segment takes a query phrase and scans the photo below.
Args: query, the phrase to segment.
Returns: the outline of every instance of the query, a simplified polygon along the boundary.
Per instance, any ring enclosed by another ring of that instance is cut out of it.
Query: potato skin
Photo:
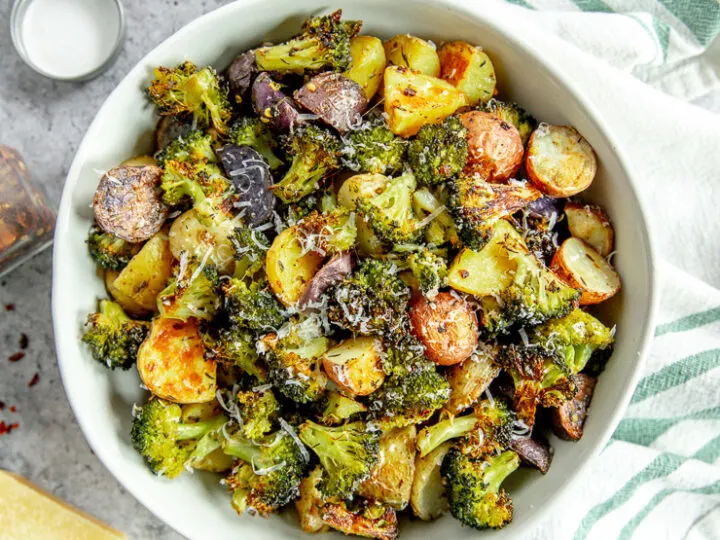
[[[487,102],[496,92],[496,78],[493,65],[488,56],[483,52],[481,48],[462,41],[445,42],[438,51],[441,69],[440,78],[449,82],[464,92],[468,97],[471,105]]]
[[[356,129],[362,122],[362,114],[367,108],[368,103],[362,88],[356,81],[338,73],[328,72],[316,76],[293,94],[294,100],[304,108],[319,116],[322,121],[336,129],[342,134],[354,128]]]
[[[612,252],[614,243],[614,230],[609,218],[604,209],[599,206],[591,204],[584,204],[576,202],[567,202],[564,209],[566,216],[569,230],[571,235],[584,241],[590,245],[595,249],[605,258]]]
[[[470,111],[460,115],[460,119],[468,131],[468,144],[469,154],[464,173],[469,174],[479,174],[491,182],[504,182],[515,173],[521,165],[524,152],[522,140],[518,131],[514,126],[501,120],[490,113],[478,111]]]
[[[377,37],[363,35],[352,38],[351,43],[351,55],[352,59],[350,68],[343,74],[358,83],[361,87],[365,96],[368,101],[374,96],[380,87],[382,82],[383,74],[387,61],[384,47],[382,41]]]
[[[447,378],[451,388],[450,398],[442,409],[449,414],[455,416],[476,403],[482,394],[499,374],[500,368],[494,363],[499,351],[498,345],[480,342],[472,356],[461,363],[451,367],[447,372]]]
[[[198,323],[194,318],[184,322],[175,319],[155,318],[152,323],[150,334],[143,343],[138,352],[137,365],[140,376],[147,388],[154,394],[169,401],[182,404],[209,402],[215,399],[216,387],[216,364],[214,360],[208,360],[204,358],[205,349],[198,330]]]
[[[441,292],[431,301],[424,297],[417,298],[413,301],[410,313],[411,326],[414,335],[424,344],[426,357],[439,365],[446,366],[457,364],[468,358],[477,345],[479,336],[478,323],[475,313],[467,303],[457,295],[447,292]]]
[[[616,294],[621,288],[620,278],[612,266],[595,250],[582,240],[572,237],[562,244],[553,257],[550,268],[556,275],[571,286],[581,291],[580,305],[589,305],[601,303]],[[610,278],[607,282],[608,287],[601,289],[588,283],[587,276],[581,276],[571,267],[574,258],[579,257],[571,252],[582,252],[583,262],[590,261],[593,267],[592,271],[599,273]]]
[[[341,281],[344,277],[352,272],[354,265],[353,255],[349,252],[345,252],[334,256],[313,276],[298,303],[299,309],[311,308],[320,301],[324,292],[337,283]]]
[[[360,396],[369,395],[380,387],[385,379],[385,374],[382,368],[382,347],[379,341],[373,337],[358,337],[348,339],[344,341],[327,351],[322,358],[323,367],[329,378],[343,390],[353,395]]]
[[[104,273],[104,280],[107,291],[110,295],[123,309],[131,318],[142,318],[151,314],[151,311],[143,307],[130,297],[115,287],[114,283],[121,271],[106,269]]]
[[[577,393],[574,398],[561,406],[552,409],[552,416],[553,432],[562,439],[575,441],[580,440],[583,434],[584,425],[597,380],[590,376],[581,373],[576,376]]]
[[[440,60],[434,47],[428,42],[417,37],[406,34],[402,34],[396,36],[385,42],[384,46],[387,63],[391,65],[403,66],[427,75],[434,77],[440,76]]]

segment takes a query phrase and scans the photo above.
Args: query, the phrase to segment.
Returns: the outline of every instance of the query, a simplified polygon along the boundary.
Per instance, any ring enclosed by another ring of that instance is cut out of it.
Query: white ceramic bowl
[[[293,538],[302,534],[292,517],[274,517],[268,520],[236,516],[215,475],[188,474],[171,481],[151,475],[129,442],[132,403],[145,399],[135,372],[111,373],[93,361],[78,339],[84,317],[106,293],[83,243],[92,219],[91,200],[101,172],[132,156],[150,151],[155,119],[142,91],[155,65],[174,65],[188,58],[197,63],[225,67],[235,54],[264,40],[288,37],[306,16],[342,6],[346,17],[364,19],[364,32],[386,38],[399,33],[409,33],[435,40],[460,39],[484,46],[498,70],[501,97],[517,101],[542,121],[574,125],[590,142],[599,156],[600,168],[588,198],[605,206],[615,225],[617,241],[615,263],[623,279],[623,292],[605,306],[604,320],[618,325],[616,350],[597,388],[583,439],[575,444],[556,440],[554,462],[547,476],[526,470],[512,476],[509,487],[515,503],[514,523],[491,536],[500,539],[519,536],[540,519],[586,464],[604,446],[618,422],[634,388],[653,325],[655,289],[651,248],[646,223],[625,162],[600,118],[573,88],[572,82],[546,63],[541,55],[514,39],[503,23],[491,22],[478,7],[452,0],[306,0],[297,3],[284,0],[245,0],[223,7],[192,22],[156,48],[137,65],[107,99],[86,134],[69,173],[60,208],[55,239],[53,294],[53,313],[59,364],[69,401],[94,452],[125,487],[163,521],[190,539]],[[404,523],[403,538],[475,537],[479,532],[463,528],[449,516],[432,523]]]

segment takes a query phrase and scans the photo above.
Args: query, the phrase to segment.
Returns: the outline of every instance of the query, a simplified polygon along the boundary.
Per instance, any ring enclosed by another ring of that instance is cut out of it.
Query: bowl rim
[[[647,317],[640,335],[636,361],[626,391],[616,403],[612,413],[606,417],[605,427],[600,432],[597,442],[580,465],[543,503],[543,510],[537,513],[534,519],[525,522],[513,529],[511,535],[519,538],[531,528],[538,525],[563,498],[604,448],[624,414],[636,387],[652,341],[659,298],[659,288],[656,250],[647,216],[648,212],[635,184],[635,171],[617,141],[613,131],[603,120],[595,106],[575,84],[570,76],[555,64],[546,61],[522,38],[508,32],[496,18],[481,7],[467,0],[415,0],[428,6],[448,9],[458,16],[467,17],[470,21],[487,25],[515,47],[539,63],[553,82],[565,87],[574,97],[585,112],[588,121],[607,141],[627,179],[627,187],[639,211],[637,222],[642,240],[647,247],[645,255],[648,275]],[[197,25],[212,20],[220,20],[228,13],[253,5],[261,4],[264,0],[236,0],[193,19],[153,48],[134,65],[106,98],[88,127],[69,169],[59,207],[55,233],[58,238],[66,228],[71,214],[72,194],[76,190],[78,176],[90,143],[86,134],[95,128],[103,111],[128,78],[147,64],[147,59],[170,41],[192,33]],[[130,484],[102,449],[103,444],[94,433],[89,419],[81,407],[76,406],[74,398],[67,390],[66,380],[71,376],[68,366],[63,360],[64,354],[60,347],[56,347],[58,366],[69,404],[88,444],[101,462],[130,494],[162,522],[180,534],[185,532],[175,528],[169,516],[156,509],[151,499]],[[59,251],[54,249],[51,308],[55,342],[60,343],[58,321],[62,318],[63,310],[59,304],[57,292],[60,286],[57,269],[61,266]]]

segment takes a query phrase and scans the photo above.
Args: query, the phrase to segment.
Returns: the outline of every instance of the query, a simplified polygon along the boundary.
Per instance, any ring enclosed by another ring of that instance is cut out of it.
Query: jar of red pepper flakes
[[[17,151],[6,146],[0,145],[0,277],[34,255],[51,245],[55,221],[55,213],[42,192],[32,181],[26,165]]]

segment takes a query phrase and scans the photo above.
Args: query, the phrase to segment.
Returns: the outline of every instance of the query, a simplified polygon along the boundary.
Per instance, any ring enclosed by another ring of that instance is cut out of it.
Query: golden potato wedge
[[[410,312],[411,330],[425,347],[425,356],[432,361],[443,366],[447,366],[457,364],[468,358],[477,344],[479,332],[477,319],[474,312],[467,302],[458,295],[447,292],[441,292],[431,301],[424,297],[415,298],[412,302]]]
[[[322,360],[323,367],[329,378],[343,390],[353,395],[360,396],[368,395],[381,386],[385,378],[385,374],[382,368],[382,344],[373,337],[358,337],[348,339],[331,348],[323,355]]]
[[[414,136],[423,125],[440,122],[461,107],[466,106],[469,102],[464,93],[446,81],[400,66],[388,66],[384,73],[384,110],[387,115],[389,129],[394,133],[402,137]]]
[[[410,503],[414,514],[422,520],[427,521],[433,520],[438,518],[448,511],[449,505],[440,471],[443,459],[452,446],[450,442],[446,442],[424,457],[417,456],[415,467],[415,474],[412,485]]]
[[[427,41],[408,34],[402,34],[394,37],[384,43],[385,54],[389,65],[403,66],[427,75],[434,77],[439,77],[441,68],[439,58],[435,47]]]
[[[402,428],[397,428],[383,434],[380,439],[378,460],[372,470],[369,478],[359,485],[358,492],[360,496],[386,504],[400,510],[404,509],[409,503],[415,470],[416,452],[415,441],[417,434],[416,426],[412,425]]]
[[[358,83],[361,87],[366,98],[370,100],[378,90],[382,82],[383,73],[387,63],[386,58],[385,49],[381,40],[372,36],[363,35],[352,38],[350,49],[352,61],[349,69],[343,74]]]
[[[301,232],[297,225],[286,229],[275,238],[266,256],[266,271],[270,286],[277,298],[286,306],[293,306],[302,296],[311,279],[320,268],[325,258],[312,251],[306,251],[303,245]]]
[[[571,235],[584,241],[595,249],[601,256],[606,257],[612,252],[614,243],[614,230],[609,218],[605,211],[600,206],[589,204],[585,204],[574,202],[568,202],[565,206],[565,212],[569,230]]]
[[[594,179],[597,169],[597,161],[592,147],[576,129],[570,126],[561,126],[540,124],[530,137],[525,163],[526,169],[530,180],[544,193],[553,197],[569,197],[577,194],[588,188]]]
[[[176,259],[180,259],[183,252],[202,261],[209,252],[208,261],[215,265],[221,274],[231,274],[234,268],[234,250],[231,238],[233,237],[235,225],[229,220],[223,220],[221,226],[209,225],[200,220],[195,210],[191,209],[177,217],[172,224],[169,231],[170,250]]]
[[[346,503],[326,503],[323,508],[322,515],[323,521],[331,527],[346,534],[382,540],[396,540],[398,535],[398,520],[395,510],[374,501],[363,501],[363,504],[351,510]]]
[[[114,283],[120,273],[119,271],[108,269],[104,272],[104,279],[106,288],[111,297],[116,301],[131,318],[142,318],[152,313],[149,309],[144,308],[129,296],[124,294],[115,287]]]
[[[301,529],[306,532],[311,533],[317,533],[326,531],[329,527],[322,521],[323,505],[322,496],[317,488],[317,484],[323,476],[323,469],[319,464],[310,474],[301,481],[299,488],[299,497],[295,500],[295,504]]]
[[[339,188],[337,196],[337,200],[339,205],[350,210],[355,210],[357,200],[375,194],[381,193],[384,189],[389,180],[387,176],[381,174],[369,173],[364,174],[356,174],[346,179]]]
[[[460,364],[454,366],[447,371],[447,378],[451,388],[450,398],[443,408],[448,414],[454,416],[474,405],[493,380],[499,375],[500,369],[495,362],[499,352],[499,347],[495,344],[480,342],[471,356]]]
[[[487,102],[496,92],[496,78],[493,64],[481,47],[475,46],[463,41],[445,42],[437,51],[440,63],[440,78],[449,82],[462,91],[468,96],[471,105]]]
[[[524,153],[524,149],[521,137],[516,127],[500,119],[491,113],[476,111],[469,111],[458,116],[468,131],[468,158],[464,171],[468,175],[477,174],[491,182],[503,182],[510,178],[520,167]]]
[[[177,403],[184,404],[210,402],[215,399],[216,387],[216,364],[214,360],[208,360],[204,358],[205,349],[198,330],[198,323],[193,318],[185,322],[173,319],[157,318],[152,321],[150,333],[138,351],[137,363],[138,371],[143,382],[150,392],[159,397]]]
[[[571,286],[581,291],[580,305],[587,305],[600,303],[616,294],[621,289],[621,281],[619,276],[612,266],[593,248],[582,240],[575,238],[566,239],[553,257],[551,264],[551,268],[557,275]]]
[[[171,274],[172,256],[169,245],[168,235],[161,231],[148,240],[137,254],[131,259],[126,267],[122,270],[113,283],[113,289],[116,294],[132,299],[136,304],[151,312],[157,312],[157,295],[164,289]]]
[[[140,155],[126,160],[121,163],[121,166],[130,166],[141,167],[147,165],[152,165],[157,166],[157,160],[153,156],[147,155]]]

